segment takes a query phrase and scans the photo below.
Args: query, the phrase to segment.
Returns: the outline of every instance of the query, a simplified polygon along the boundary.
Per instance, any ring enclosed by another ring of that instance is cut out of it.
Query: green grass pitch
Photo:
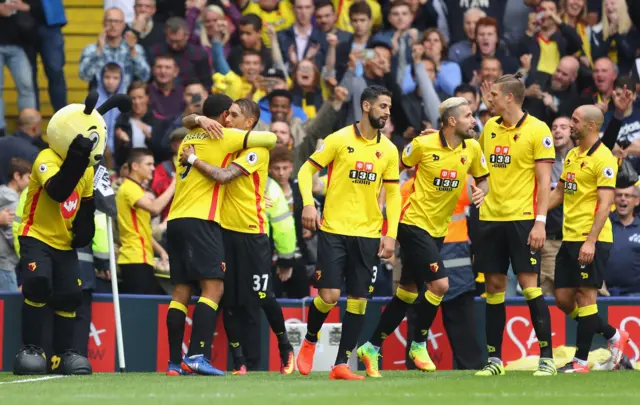
[[[248,376],[204,377],[200,376],[168,377],[158,373],[98,374],[91,376],[54,378],[49,380],[27,381],[39,377],[14,376],[8,373],[0,373],[0,404],[88,405],[105,404],[112,405],[213,404],[254,405],[283,404],[346,405],[371,405],[375,404],[394,405],[406,404],[417,405],[456,405],[461,404],[484,405],[514,404],[523,405],[574,405],[600,404],[609,405],[640,403],[640,373],[631,371],[623,372],[593,372],[583,375],[559,375],[555,377],[533,377],[531,372],[509,372],[503,377],[483,378],[473,376],[473,372],[457,371],[445,371],[427,374],[416,371],[389,371],[380,379],[370,379],[363,381],[328,381],[328,373],[313,373],[309,376],[300,375],[282,376],[278,373],[250,372]]]

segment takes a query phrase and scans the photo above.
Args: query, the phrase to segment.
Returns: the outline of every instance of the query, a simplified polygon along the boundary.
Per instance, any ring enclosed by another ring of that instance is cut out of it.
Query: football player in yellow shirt
[[[186,134],[179,152],[192,144],[196,153],[190,156],[187,166],[183,165],[178,169],[175,194],[168,217],[167,232],[171,279],[175,286],[167,317],[170,357],[167,375],[177,375],[193,373],[208,375],[225,375],[222,371],[213,367],[204,355],[210,353],[219,303],[222,296],[225,265],[220,220],[220,206],[225,190],[223,185],[215,182],[202,173],[201,165],[206,163],[224,168],[229,164],[234,153],[245,148],[258,147],[273,147],[277,139],[275,134],[267,132],[250,132],[223,128],[223,139],[211,139],[208,131],[222,128],[232,102],[230,98],[224,95],[215,94],[208,97],[203,106],[204,116],[187,116],[183,120],[184,127],[200,126]],[[190,345],[186,356],[182,360],[182,344],[188,303],[190,299],[194,282],[199,283],[202,291],[193,315],[193,324]]]
[[[153,179],[154,165],[153,153],[149,150],[144,148],[133,148],[129,153],[128,161],[129,175],[125,178],[116,195],[117,216],[121,242],[117,260],[123,279],[123,292],[130,294],[156,294],[160,290],[154,274],[155,265],[154,260],[154,251],[158,253],[163,262],[168,260],[168,255],[162,246],[152,237],[151,224],[151,215],[159,215],[172,198],[175,190],[175,177],[164,193],[153,200],[145,195],[144,182],[149,182]]]
[[[334,368],[330,374],[330,379],[361,380],[365,378],[350,371],[347,362],[362,330],[368,295],[372,292],[380,257],[389,258],[394,253],[401,202],[399,187],[398,151],[394,144],[379,132],[389,119],[391,104],[391,93],[382,86],[370,86],[363,91],[361,99],[362,120],[328,136],[323,145],[318,148],[301,168],[298,175],[299,186],[303,201],[302,223],[306,229],[315,230],[318,225],[318,267],[316,271],[316,287],[320,289],[308,312],[307,332],[297,359],[297,368],[305,376],[311,371],[319,332],[329,312],[339,300],[341,286],[346,282],[347,302],[339,348]],[[312,193],[312,179],[314,172],[328,168],[327,191],[322,220],[318,216]],[[383,217],[378,204],[378,196],[383,185],[386,192],[387,235],[381,236]]]
[[[612,226],[609,217],[613,202],[618,166],[617,160],[600,139],[599,134],[604,118],[600,109],[592,105],[584,105],[575,110],[571,119],[571,132],[580,145],[569,151],[564,161],[564,166],[559,185],[551,194],[549,209],[563,204],[563,240],[556,259],[555,274],[556,300],[560,308],[573,307],[577,301],[578,324],[576,342],[577,349],[573,360],[557,371],[567,373],[589,373],[587,360],[593,336],[599,330],[606,337],[611,336],[610,344],[615,366],[619,364],[624,350],[629,340],[629,334],[624,331],[617,331],[598,316],[597,300],[597,290],[602,287],[606,265],[613,242]]]
[[[292,374],[295,369],[293,348],[288,339],[281,307],[276,299],[272,289],[271,270],[272,252],[270,240],[266,232],[266,215],[265,196],[269,162],[269,150],[264,147],[245,149],[233,155],[233,160],[227,168],[215,167],[204,162],[195,164],[195,168],[218,183],[227,184],[221,210],[221,222],[226,264],[225,289],[222,304],[224,311],[223,319],[234,363],[232,374],[247,375],[246,363],[241,346],[243,323],[248,317],[247,312],[263,309],[271,327],[278,340],[281,359],[281,374]],[[245,98],[237,100],[231,105],[226,121],[226,126],[251,131],[259,121],[260,109],[257,103]],[[193,153],[193,147],[186,147],[182,152],[181,161],[186,162]]]
[[[404,317],[409,306],[417,300],[419,288],[427,282],[428,289],[418,308],[418,329],[409,353],[417,368],[423,371],[435,371],[435,366],[429,356],[426,345],[429,330],[448,287],[447,273],[439,253],[448,230],[448,226],[469,172],[476,179],[476,186],[472,185],[473,192],[472,201],[479,207],[489,190],[487,179],[489,172],[474,130],[476,123],[471,109],[466,99],[459,97],[446,99],[439,107],[443,127],[439,132],[416,137],[405,149],[401,159],[402,165],[407,168],[416,167],[416,175],[413,190],[402,210],[398,230],[398,241],[402,248],[402,273],[396,294],[383,312],[370,341],[359,347],[356,353],[365,365],[368,377],[381,377],[378,367],[379,350],[382,343],[398,326]]]
[[[487,294],[485,326],[489,363],[475,375],[482,376],[505,375],[501,357],[502,342],[506,318],[505,295],[508,269],[510,262],[522,288],[529,308],[540,349],[539,367],[534,376],[550,376],[556,373],[552,350],[550,313],[538,284],[540,269],[540,251],[546,238],[545,227],[550,187],[551,167],[555,160],[555,151],[551,132],[546,124],[522,110],[525,88],[519,74],[502,76],[492,86],[487,101],[498,115],[487,122],[479,139],[490,171],[489,183],[491,191],[480,208],[477,237],[474,241],[475,261],[479,272],[485,273]]]

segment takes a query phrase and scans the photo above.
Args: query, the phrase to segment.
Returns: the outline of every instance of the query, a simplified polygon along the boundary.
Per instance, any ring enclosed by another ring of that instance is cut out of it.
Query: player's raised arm
[[[183,118],[181,122],[184,127],[191,130],[199,127],[206,131],[212,139],[223,139],[223,130],[224,128],[221,123],[205,116],[201,116],[196,114],[191,114]]]

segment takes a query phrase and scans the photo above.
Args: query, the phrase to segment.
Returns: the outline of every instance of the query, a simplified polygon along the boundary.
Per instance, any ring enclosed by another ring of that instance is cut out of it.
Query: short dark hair
[[[102,74],[106,73],[107,72],[116,73],[116,72],[122,75],[122,70],[119,64],[118,64],[114,62],[109,62],[104,66]]]
[[[165,33],[176,33],[182,30],[187,34],[189,30],[189,26],[184,18],[178,16],[174,16],[166,20],[164,25]]]
[[[477,97],[477,92],[476,88],[467,83],[463,83],[456,87],[454,91],[454,95],[455,95],[459,93],[472,93],[474,97]]]
[[[349,18],[351,19],[354,15],[359,14],[364,14],[370,19],[372,19],[372,11],[370,6],[364,1],[360,2],[356,2],[351,5],[349,9]]]
[[[361,98],[361,108],[365,101],[372,104],[381,96],[385,96],[392,97],[392,92],[385,87],[376,85],[368,86],[362,93]]]
[[[148,87],[146,82],[142,81],[133,81],[129,86],[127,90],[127,94],[130,94],[133,90],[143,89],[146,95],[148,95]]]
[[[242,61],[244,61],[244,58],[247,56],[258,56],[260,59],[262,63],[263,61],[263,57],[261,52],[254,49],[245,49],[242,54]]]
[[[248,14],[243,16],[242,16],[239,21],[239,26],[242,26],[251,25],[254,27],[255,31],[261,31],[262,29],[262,21],[260,17],[255,14]]]
[[[315,7],[317,11],[320,7],[321,8],[329,6],[335,11],[335,8],[332,1],[330,0],[316,0],[315,3]]]
[[[145,148],[132,148],[129,153],[128,156],[127,163],[130,169],[131,167],[132,169],[132,164],[135,163],[139,163],[141,159],[147,156],[149,156],[153,157],[153,154],[149,149]]]
[[[174,57],[174,56],[169,53],[162,53],[154,57],[153,64],[154,66],[155,64],[155,62],[160,59],[171,60],[177,65],[177,63]]]
[[[269,103],[275,97],[284,97],[288,98],[291,103],[293,98],[292,94],[289,90],[283,89],[276,89],[269,93],[267,96]]]
[[[242,98],[235,101],[234,103],[238,105],[241,111],[246,118],[255,120],[251,129],[255,128],[255,127],[259,121],[260,117],[260,108],[257,103],[247,98]]]
[[[211,119],[215,119],[221,116],[224,112],[228,111],[230,107],[233,103],[232,99],[226,95],[217,93],[209,96],[205,101],[203,107],[203,115]]]
[[[632,77],[619,76],[615,81],[614,84],[614,89],[623,89],[626,84],[628,91],[629,89],[632,93],[636,91],[636,80]]]
[[[293,158],[291,150],[287,146],[283,145],[276,145],[270,152],[270,164],[274,163],[285,162],[292,162]]]
[[[413,13],[413,12],[409,3],[405,0],[394,0],[396,1],[392,1],[389,7],[389,13],[395,8],[404,6],[408,7],[411,12]]]
[[[525,86],[522,80],[522,73],[518,72],[515,74],[509,74],[501,76],[495,83],[496,85],[500,85],[501,89],[503,95],[513,94],[515,100],[518,104],[522,104],[524,100],[525,94]]]
[[[22,158],[16,157],[10,159],[7,172],[9,176],[9,180],[13,179],[13,177],[17,172],[21,176],[28,173],[31,173],[32,169],[32,166],[30,162]]]

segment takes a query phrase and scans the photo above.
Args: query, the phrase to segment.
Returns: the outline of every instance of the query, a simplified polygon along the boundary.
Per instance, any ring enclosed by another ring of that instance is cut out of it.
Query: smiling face
[[[566,117],[559,117],[553,121],[552,128],[552,132],[555,149],[561,149],[565,147],[569,144],[570,140],[571,132],[571,120]]]
[[[579,17],[582,13],[582,11],[585,5],[585,0],[567,0],[566,5],[566,12],[570,17],[575,18]]]
[[[50,148],[63,159],[66,159],[68,149],[74,139],[78,134],[90,139],[93,143],[92,150],[90,156],[88,167],[93,166],[101,161],[106,145],[106,124],[102,116],[94,109],[89,116],[84,113],[85,104],[70,104],[54,114],[48,125],[47,132],[47,136]]]
[[[497,31],[495,27],[491,25],[481,25],[477,27],[477,36],[476,41],[479,47],[480,51],[483,56],[493,56],[496,50],[498,42],[498,36]]]
[[[241,63],[240,68],[241,72],[247,80],[251,81],[255,80],[262,70],[262,61],[259,55],[252,54],[245,54]]]
[[[298,85],[303,88],[309,88],[313,86],[316,76],[315,70],[315,66],[312,62],[307,60],[302,60],[298,65],[296,71],[295,78]]]
[[[616,211],[619,217],[623,218],[627,218],[632,215],[635,208],[640,203],[640,199],[638,197],[638,189],[634,186],[626,188],[617,188],[615,191],[614,204],[615,202]]]
[[[577,108],[574,112],[571,119],[571,124],[570,128],[571,130],[571,135],[578,139],[582,138],[586,135],[587,131],[587,122],[585,118],[584,114],[580,108]]]
[[[593,77],[596,87],[600,93],[605,94],[609,93],[613,88],[613,84],[617,76],[615,72],[613,63],[609,59],[601,58],[596,61],[594,65],[593,73]]]
[[[225,120],[225,126],[228,128],[235,128],[243,130],[248,130],[252,129],[253,125],[253,120],[245,116],[242,111],[239,105],[234,102],[229,109],[228,114]]]

